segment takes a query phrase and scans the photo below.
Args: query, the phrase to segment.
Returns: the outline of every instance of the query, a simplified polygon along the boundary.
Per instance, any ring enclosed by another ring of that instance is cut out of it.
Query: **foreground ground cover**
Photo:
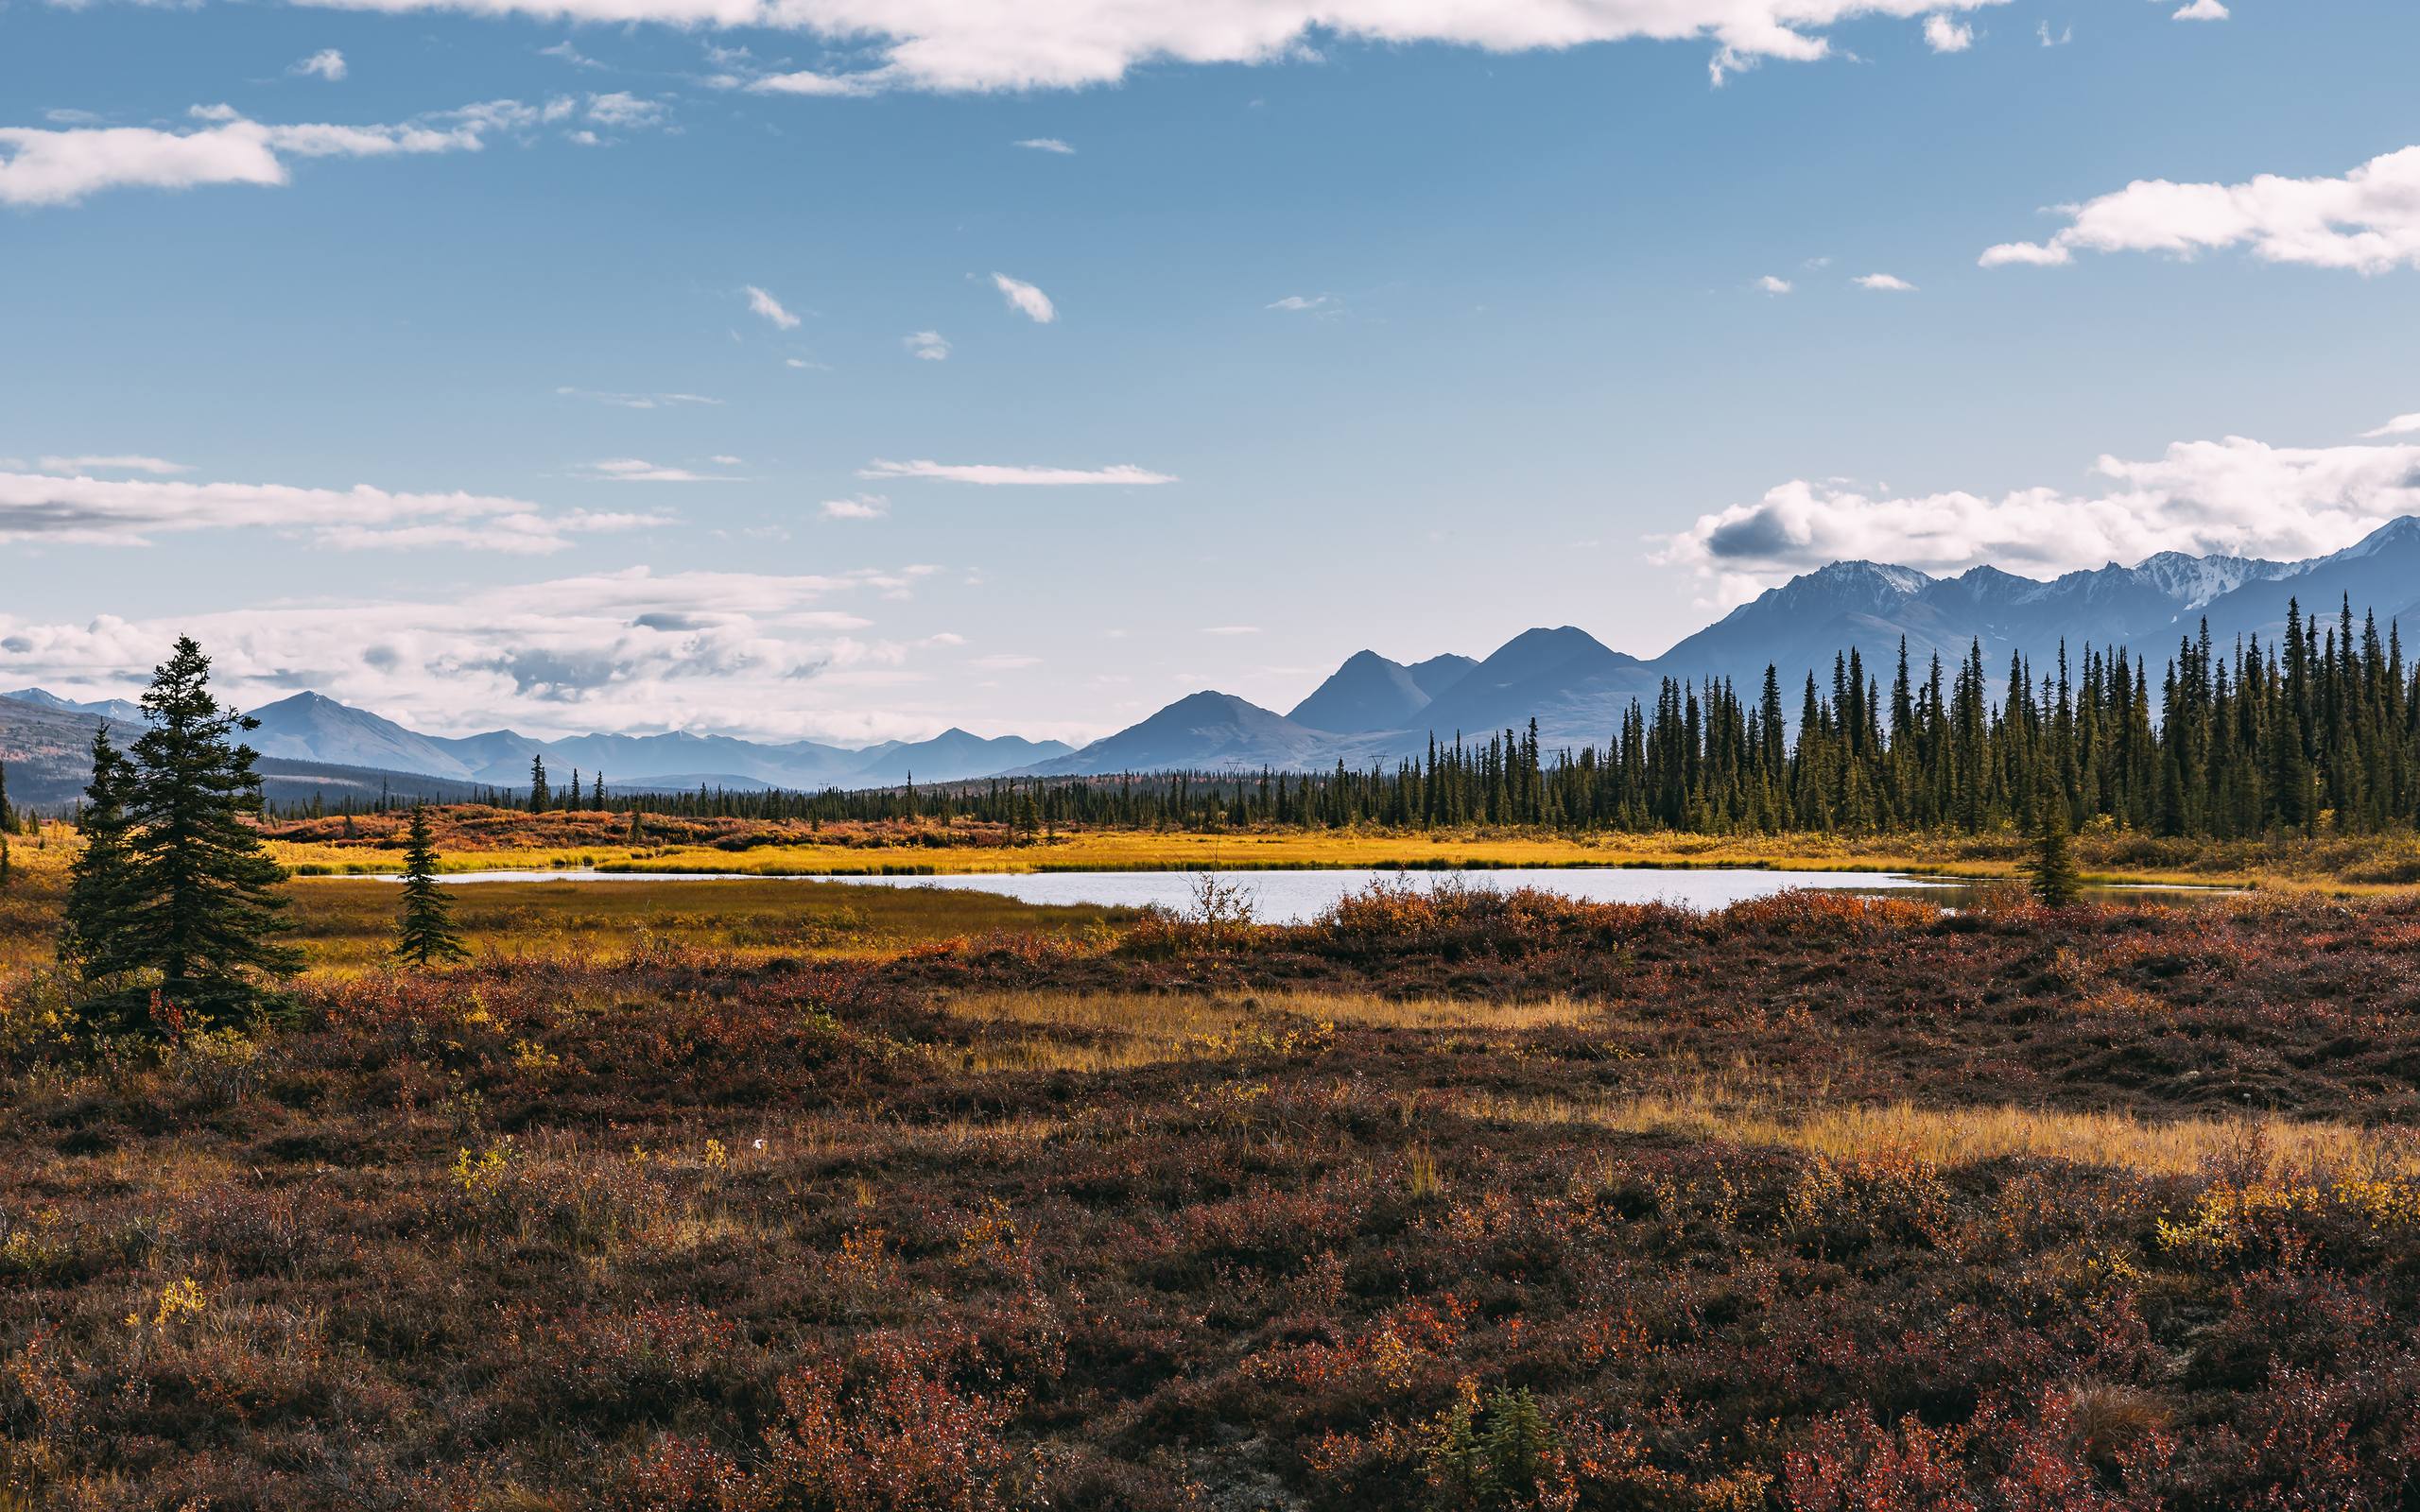
[[[1073,830],[1028,838],[1003,825],[966,820],[829,823],[644,816],[634,843],[629,815],[596,811],[521,812],[462,805],[437,812],[446,870],[595,868],[608,871],[737,872],[768,875],[951,873],[996,871],[1328,868],[1512,868],[1564,867],[1749,867],[1806,870],[1919,871],[1965,877],[2015,879],[2031,844],[2013,824],[1979,833],[1723,835],[1607,833],[1578,835],[1520,829],[1401,832],[1381,829]],[[2099,824],[2075,837],[2077,863],[2095,880],[2251,885],[2269,890],[2384,895],[2420,879],[2420,838],[2407,833],[2274,836],[2253,841],[2163,838]],[[401,815],[363,815],[282,821],[271,828],[278,858],[307,875],[391,872],[401,868]]]
[[[2410,1132],[2420,1114],[2420,906],[2286,902],[2147,913],[2013,909],[1949,918],[1903,902],[1797,895],[1708,916],[1518,897],[1373,895],[1297,930],[1146,922],[991,932],[840,954],[680,941],[498,955],[453,972],[313,971],[295,1025],[249,1042],[190,1041],[161,1057],[63,1061],[35,1054],[43,983],[14,973],[0,1155],[0,1423],[13,1494],[38,1506],[824,1508],[2193,1507],[2405,1505],[2420,1444],[2420,1203]]]

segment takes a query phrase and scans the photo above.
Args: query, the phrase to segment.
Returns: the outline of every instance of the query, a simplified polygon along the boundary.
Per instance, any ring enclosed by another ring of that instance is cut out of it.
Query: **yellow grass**
[[[2046,1158],[2160,1175],[2193,1176],[2222,1156],[2257,1148],[2273,1170],[2356,1170],[2381,1175],[2420,1175],[2420,1145],[2403,1132],[2259,1115],[2147,1120],[2120,1112],[2077,1112],[2000,1106],[1943,1108],[1904,1103],[1792,1106],[1775,1099],[1730,1100],[1703,1091],[1684,1091],[1582,1103],[1557,1099],[1481,1097],[1462,1105],[1475,1117],[1509,1122],[1564,1124],[1630,1134],[1667,1134],[1800,1150],[1838,1159],[1900,1151],[1945,1168],[2007,1157]]]
[[[940,1002],[942,1010],[962,1021],[1012,1031],[981,1040],[959,1058],[965,1070],[1115,1072],[1181,1060],[1221,1057],[1240,1053],[1305,1054],[1320,1049],[1334,1027],[1474,1031],[1504,1035],[1608,1022],[1604,1007],[1557,997],[1528,1004],[1504,1005],[1435,999],[1392,1000],[1367,993],[1288,992],[1248,997],[1109,993],[1090,994],[1025,990],[970,994]]]
[[[1809,871],[1910,871],[1974,879],[2014,879],[2029,853],[2028,842],[2012,827],[1981,834],[1915,833],[1864,836],[1622,834],[1564,835],[1534,831],[1185,833],[1087,830],[1015,846],[948,843],[948,832],[935,825],[916,844],[785,843],[732,851],[710,846],[579,846],[448,850],[440,860],[442,870],[563,870],[797,875],[959,874],[984,872],[1397,868],[1750,868]],[[2420,837],[2406,833],[2231,842],[2164,840],[2095,825],[2076,837],[2076,854],[2087,880],[2218,885],[2355,893],[2386,891],[2420,881]],[[397,851],[354,845],[278,841],[271,848],[281,862],[301,871],[336,875],[391,872],[401,866]]]

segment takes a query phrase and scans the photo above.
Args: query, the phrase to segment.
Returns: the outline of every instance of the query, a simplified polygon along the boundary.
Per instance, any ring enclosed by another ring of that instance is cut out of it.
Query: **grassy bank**
[[[920,824],[809,826],[725,820],[648,819],[646,843],[631,845],[626,818],[580,812],[539,815],[473,809],[448,811],[439,837],[447,870],[574,869],[766,875],[944,874],[1000,871],[1325,868],[1761,868],[1802,870],[1917,871],[1979,879],[2014,879],[2029,851],[2018,832],[1841,836],[1802,835],[1559,834],[1536,832],[1073,832],[1024,843],[999,826]],[[2077,860],[2091,880],[2212,885],[2356,894],[2387,892],[2420,881],[2420,838],[2407,833],[2232,841],[2167,839],[2096,827],[2076,836]],[[376,816],[290,823],[276,830],[279,859],[306,873],[336,875],[393,871],[401,865],[396,820]]]

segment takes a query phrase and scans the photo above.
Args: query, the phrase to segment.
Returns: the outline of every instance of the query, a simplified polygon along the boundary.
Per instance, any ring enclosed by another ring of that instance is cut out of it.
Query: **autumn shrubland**
[[[89,1045],[61,1034],[67,987],[26,944],[56,902],[51,871],[33,866],[12,886],[0,1052],[0,1483],[22,1506],[885,1509],[2135,1508],[2405,1506],[2420,1485],[2420,902],[2256,899],[2155,910],[2001,906],[1950,916],[1913,902],[1796,893],[1709,914],[1462,889],[1374,888],[1306,926],[1021,908],[998,900],[791,884],[481,885],[458,897],[468,963],[420,972],[375,960],[382,883],[289,884],[306,969],[284,1020],[252,1033]]]

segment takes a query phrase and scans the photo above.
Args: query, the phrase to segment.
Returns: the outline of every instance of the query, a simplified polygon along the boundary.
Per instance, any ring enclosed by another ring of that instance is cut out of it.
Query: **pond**
[[[1240,871],[1222,874],[1253,902],[1254,919],[1267,923],[1300,923],[1315,918],[1342,898],[1379,882],[1416,887],[1533,888],[1590,902],[1661,902],[1705,911],[1796,888],[1909,898],[1947,907],[1965,907],[2012,885],[1902,873],[1806,871],[1746,868],[1556,868],[1446,870],[1317,869]],[[980,891],[1033,904],[1138,907],[1154,905],[1183,912],[1194,902],[1198,873],[1122,871],[760,877],[745,874],[615,872],[567,869],[448,873],[438,878],[448,885],[508,882],[581,884],[749,880]],[[2086,888],[2088,898],[2127,902],[2172,902],[2223,895],[2221,889],[2140,885]]]

